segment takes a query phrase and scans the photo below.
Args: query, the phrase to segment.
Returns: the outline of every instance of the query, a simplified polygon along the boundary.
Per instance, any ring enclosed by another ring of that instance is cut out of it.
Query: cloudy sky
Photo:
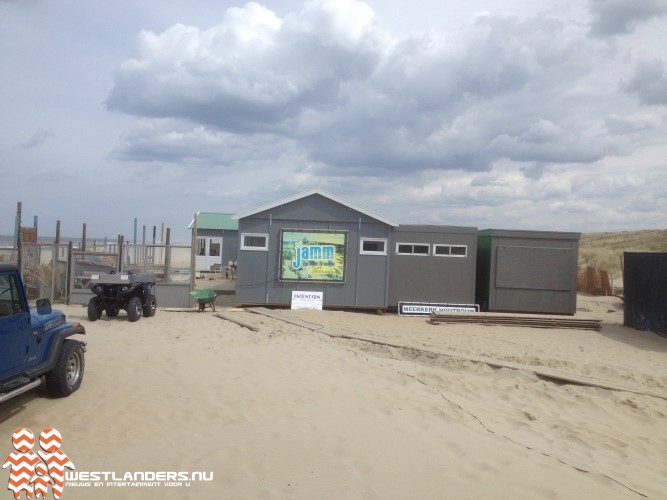
[[[287,0],[244,3],[225,0],[118,0],[110,3],[81,0],[0,0],[0,234],[13,234],[16,203],[22,201],[25,226],[38,214],[41,235],[54,235],[56,220],[61,220],[63,234],[76,236],[85,222],[89,236],[132,236],[135,216],[140,226],[171,227],[173,240],[186,240],[194,211],[240,212],[317,187],[403,223],[446,224],[489,228],[558,230],[592,232],[667,227],[667,0],[467,0]]]

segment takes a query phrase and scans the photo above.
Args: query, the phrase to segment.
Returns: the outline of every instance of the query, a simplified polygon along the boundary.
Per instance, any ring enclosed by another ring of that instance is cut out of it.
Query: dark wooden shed
[[[624,252],[624,321],[625,325],[642,330],[649,330],[667,337],[667,253],[661,252]]]
[[[578,252],[580,233],[537,231],[505,230],[487,229],[478,232],[477,255],[476,299],[482,310],[491,311],[562,314],[575,314],[577,290],[576,284]]]

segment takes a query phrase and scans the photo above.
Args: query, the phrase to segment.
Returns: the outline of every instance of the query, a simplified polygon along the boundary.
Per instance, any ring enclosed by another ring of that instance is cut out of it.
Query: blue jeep
[[[52,309],[49,299],[38,300],[35,308],[30,309],[26,298],[24,286],[17,267],[11,264],[0,263],[0,403],[40,385],[44,377],[50,394],[57,396],[68,396],[80,387],[84,372],[85,363],[84,356],[86,343],[81,341],[70,339],[73,334],[85,334],[85,328],[79,323],[66,322],[65,315],[60,311]]]

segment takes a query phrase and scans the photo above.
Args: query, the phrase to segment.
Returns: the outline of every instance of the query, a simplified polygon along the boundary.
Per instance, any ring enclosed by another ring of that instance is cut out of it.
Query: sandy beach
[[[0,430],[6,455],[11,451],[11,433],[18,427],[28,427],[38,434],[43,428],[56,427],[63,436],[63,448],[77,468],[77,481],[66,482],[63,499],[120,498],[346,499],[537,498],[663,498],[667,489],[667,338],[623,327],[622,303],[618,298],[579,296],[577,317],[603,319],[602,331],[471,325],[431,325],[426,319],[345,311],[278,311],[308,327],[240,309],[218,307],[218,313],[257,328],[257,332],[216,316],[211,312],[174,312],[159,308],[155,317],[129,323],[126,314],[89,323],[83,306],[59,306],[71,321],[80,321],[87,329],[86,373],[80,390],[66,399],[50,399],[41,388],[0,405]],[[557,382],[535,374],[542,368],[632,390],[627,391]],[[366,340],[335,338],[325,333],[334,331]],[[483,360],[493,360],[515,368],[494,368]]]

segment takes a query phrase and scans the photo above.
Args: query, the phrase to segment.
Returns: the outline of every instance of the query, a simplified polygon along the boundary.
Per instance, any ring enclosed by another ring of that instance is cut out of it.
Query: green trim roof
[[[238,220],[234,220],[230,217],[234,214],[224,213],[197,212],[197,226],[198,230],[204,229],[211,230],[238,230]],[[194,219],[193,219],[187,229],[194,229]]]

